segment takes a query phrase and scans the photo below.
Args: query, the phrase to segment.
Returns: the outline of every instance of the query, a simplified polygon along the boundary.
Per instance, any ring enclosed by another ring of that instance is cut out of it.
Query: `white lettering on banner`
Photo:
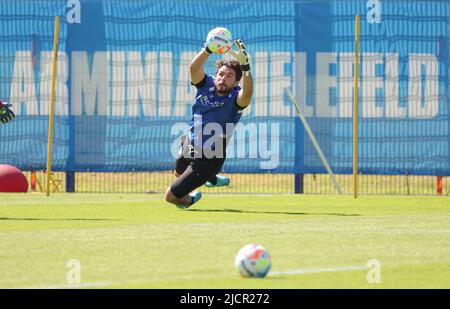
[[[285,99],[285,92],[284,88],[290,87],[290,77],[285,75],[284,69],[285,65],[291,63],[291,52],[271,52],[270,55],[270,98],[270,116],[291,116],[291,106]]]
[[[58,52],[55,110],[56,115],[72,115],[153,116],[170,117],[187,115],[194,100],[195,88],[190,84],[189,71],[189,61],[197,52],[190,51],[181,53],[178,60],[174,60],[172,52],[153,52],[123,51],[105,52],[99,51],[89,55],[83,51],[73,51],[70,65],[65,52]],[[251,114],[256,117],[277,116],[294,116],[295,112],[288,103],[283,88],[292,86],[305,116],[351,118],[353,108],[354,54],[349,52],[335,53],[320,52],[316,54],[315,60],[316,76],[307,76],[307,54],[303,52],[296,53],[284,52],[255,52],[254,63],[254,92],[252,105],[244,111],[243,116]],[[394,118],[429,119],[435,117],[439,110],[439,69],[437,57],[431,54],[410,54],[408,58],[408,96],[407,105],[401,106],[399,100],[399,53],[361,53],[360,101],[362,118]],[[33,69],[32,51],[16,51],[13,65],[9,99],[17,114],[36,115],[47,115],[51,89],[52,51],[43,51],[40,55],[40,70]],[[384,89],[384,99],[378,106],[376,98],[377,89]],[[336,107],[330,101],[330,92],[333,88],[337,90]],[[314,78],[315,89],[307,89],[308,78]],[[173,76],[174,61],[178,61],[178,76]],[[68,89],[69,65],[71,69],[71,93]],[[384,69],[384,76],[376,76],[378,66]],[[71,111],[67,110],[69,94],[71,94]],[[336,65],[336,73],[330,73],[330,65]],[[293,66],[292,73],[286,73],[286,66]],[[307,102],[310,97],[315,98],[314,102]],[[314,95],[310,96],[308,91],[313,91]],[[34,75],[40,71],[40,76]]]
[[[193,102],[193,98],[195,94],[195,87],[191,85],[189,69],[189,63],[197,53],[191,51],[189,52],[182,52],[180,55],[179,70],[177,83],[176,90],[175,101],[175,105],[174,109],[173,116],[185,116],[188,110],[191,106]]]
[[[161,52],[159,59],[159,90],[158,105],[159,109],[158,114],[160,116],[172,116],[172,93],[173,85],[172,87],[173,75],[172,71],[173,65],[173,59],[172,52]]]
[[[72,52],[72,94],[71,115],[82,115],[84,113],[89,116],[95,115],[106,116],[110,110],[108,108],[109,104],[109,73],[108,56],[107,52],[96,52],[93,54],[92,69],[90,70],[87,52]]]
[[[111,114],[113,116],[122,116],[126,115],[125,109],[126,95],[126,52],[111,52],[108,59],[111,63]]]
[[[316,85],[317,89],[316,96],[316,117],[336,117],[336,107],[330,105],[330,88],[336,88],[336,76],[330,75],[329,69],[331,64],[336,64],[337,60],[336,53],[323,53],[321,52],[316,54]]]
[[[294,75],[295,85],[293,93],[296,97],[296,101],[299,102],[301,111],[305,117],[313,116],[314,111],[312,102],[307,102],[307,54],[304,52],[296,52],[294,58],[295,68]]]
[[[137,116],[141,114],[139,107],[141,99],[142,105],[142,110],[145,116],[155,116],[157,108],[156,105],[156,68],[158,59],[156,52],[147,52],[145,55],[145,64],[142,63],[141,52],[127,52],[127,60],[128,76],[127,80],[128,116]]]
[[[389,118],[404,118],[406,114],[406,107],[399,107],[399,67],[399,57],[398,53],[387,53],[385,57],[385,63],[386,61],[385,70],[385,116]]]
[[[383,64],[383,55],[380,53],[364,53],[362,61],[362,69],[361,88],[362,92],[361,101],[362,117],[367,118],[376,118],[383,117],[383,106],[376,106],[376,89],[382,89],[384,85],[383,77],[376,77],[376,64]]]
[[[252,102],[250,108],[254,109],[254,114],[256,117],[268,115],[268,100],[269,68],[268,70],[269,59],[268,52],[255,52],[255,67],[252,71],[252,74],[254,74],[254,89]]]
[[[57,57],[57,76],[55,84],[55,109],[54,111],[55,115],[60,115],[67,116],[69,113],[68,84],[67,86],[68,76],[68,58],[66,52],[58,52]],[[51,96],[51,92],[53,60],[53,52],[49,51],[41,52],[40,60],[41,66],[40,91],[39,102],[40,100],[39,115],[48,115],[49,111]]]
[[[408,114],[409,118],[430,118],[436,116],[438,111],[438,62],[436,56],[432,55],[416,54],[409,54],[409,72],[408,95]],[[424,86],[422,79],[425,79]]]
[[[12,104],[16,114],[20,114],[22,106],[26,115],[39,115],[37,98],[36,94],[34,72],[33,68],[32,55],[32,51],[17,51],[15,54],[15,58],[13,70],[13,74],[10,89],[10,98],[8,102]]]
[[[339,89],[339,94],[338,117],[343,118],[348,118],[352,117],[353,109],[353,96],[354,80],[353,76],[354,58],[354,53],[339,53],[339,75],[338,79]]]

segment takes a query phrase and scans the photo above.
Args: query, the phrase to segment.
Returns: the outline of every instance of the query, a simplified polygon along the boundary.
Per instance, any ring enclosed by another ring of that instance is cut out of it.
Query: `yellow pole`
[[[354,97],[353,120],[353,195],[355,199],[357,198],[358,184],[358,90],[359,68],[359,45],[360,23],[360,16],[356,14],[355,19],[355,54],[354,77]]]
[[[56,16],[55,19],[54,38],[53,57],[52,78],[50,106],[49,118],[48,139],[47,158],[46,181],[46,195],[49,196],[50,194],[50,174],[51,170],[52,148],[53,131],[54,109],[55,91],[56,75],[57,53],[58,42],[59,32],[59,16]]]

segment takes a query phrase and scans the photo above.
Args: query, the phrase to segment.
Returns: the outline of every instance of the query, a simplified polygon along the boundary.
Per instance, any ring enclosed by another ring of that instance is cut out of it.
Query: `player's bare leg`
[[[165,197],[166,201],[175,205],[179,208],[183,209],[188,208],[197,202],[201,197],[202,196],[200,192],[196,191],[195,191],[180,198],[177,198],[171,191],[170,187],[169,187],[166,192],[166,196]]]

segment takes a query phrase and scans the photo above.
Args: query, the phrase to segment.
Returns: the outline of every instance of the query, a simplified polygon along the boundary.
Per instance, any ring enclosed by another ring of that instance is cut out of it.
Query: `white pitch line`
[[[346,267],[326,268],[299,269],[286,271],[277,271],[269,272],[268,276],[287,275],[307,274],[316,273],[322,273],[333,272],[348,271],[367,270],[371,268],[365,266],[350,266]],[[98,282],[94,283],[83,283],[76,285],[55,285],[43,286],[27,287],[17,288],[20,289],[73,289],[91,287],[101,287],[113,285],[121,283],[118,282]]]
[[[277,271],[271,272],[268,274],[269,276],[282,275],[292,275],[301,274],[320,273],[333,272],[348,271],[365,270],[370,269],[366,266],[350,266],[346,267],[327,268],[305,269],[301,269],[286,271]]]

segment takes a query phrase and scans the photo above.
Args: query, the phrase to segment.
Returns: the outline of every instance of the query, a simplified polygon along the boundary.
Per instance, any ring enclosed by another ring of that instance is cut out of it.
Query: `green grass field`
[[[42,194],[0,194],[0,288],[57,288],[74,287],[97,288],[346,288],[450,288],[450,199],[446,197],[364,196],[354,200],[351,196],[291,195],[264,196],[258,195],[213,195],[204,190],[204,198],[190,210],[180,210],[164,202],[161,195],[129,194],[55,194],[49,197]],[[272,254],[272,274],[262,280],[241,278],[234,267],[234,258],[238,250],[247,243],[260,243]],[[368,283],[367,276],[374,268],[364,269],[369,260],[380,260],[381,283]],[[73,274],[73,268],[67,264],[72,258],[80,262],[81,285],[70,285],[67,280],[68,274]]]

